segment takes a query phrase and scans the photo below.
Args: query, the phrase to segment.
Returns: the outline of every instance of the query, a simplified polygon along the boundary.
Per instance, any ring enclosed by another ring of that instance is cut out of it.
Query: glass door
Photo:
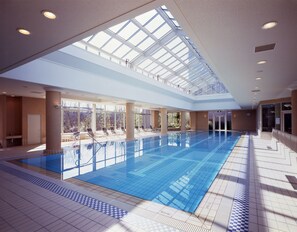
[[[292,133],[292,116],[291,112],[283,112],[282,117],[282,131],[283,131],[290,134]]]
[[[226,131],[227,129],[227,123],[228,125],[227,118],[227,111],[210,111],[209,114],[209,130],[210,130]]]

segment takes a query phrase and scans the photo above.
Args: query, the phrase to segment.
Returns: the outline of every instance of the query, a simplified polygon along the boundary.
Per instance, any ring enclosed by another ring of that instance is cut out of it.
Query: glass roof
[[[131,69],[157,81],[175,88],[185,93],[193,95],[207,95],[212,94],[229,93],[206,62],[201,56],[198,49],[190,39],[183,31],[181,27],[169,11],[166,6],[152,10],[136,17],[116,25],[82,40],[73,44],[79,47]]]

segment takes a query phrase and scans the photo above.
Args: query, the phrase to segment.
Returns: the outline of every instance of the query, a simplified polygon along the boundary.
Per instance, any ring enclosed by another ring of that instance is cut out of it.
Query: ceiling
[[[295,24],[297,20],[297,1],[269,0],[232,1],[228,0],[168,0],[164,1],[134,0],[87,0],[83,1],[75,0],[49,0],[45,1],[35,0],[20,1],[16,0],[3,0],[0,6],[0,25],[2,29],[0,40],[0,74],[17,67],[25,63],[73,43],[99,31],[164,4],[168,7],[183,29],[197,46],[205,59],[238,103],[243,108],[251,108],[260,101],[270,99],[290,96],[290,89],[297,89],[297,28]],[[9,94],[22,95],[24,91],[28,93],[24,96],[42,97],[45,87],[28,83],[18,83],[14,81],[0,78],[0,93],[5,91]],[[45,18],[40,13],[44,8],[56,13],[58,17],[53,22]],[[255,53],[255,47],[272,43],[276,43],[274,50]],[[269,21],[277,21],[278,25],[274,29],[264,30],[260,26]],[[33,33],[29,36],[23,36],[15,30],[20,27],[25,27]],[[267,64],[257,65],[258,60],[267,60]],[[256,89],[261,90],[256,94],[252,93]],[[257,82],[256,77],[263,78]],[[43,92],[41,95],[35,92]]]

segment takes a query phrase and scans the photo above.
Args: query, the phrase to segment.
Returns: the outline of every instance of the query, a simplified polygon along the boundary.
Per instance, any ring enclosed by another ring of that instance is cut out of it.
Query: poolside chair
[[[109,134],[106,128],[104,127],[103,126],[102,130],[107,137]]]
[[[87,128],[87,132],[90,137],[92,138],[96,137],[95,136],[91,128]]]
[[[116,134],[114,127],[110,127],[110,130],[112,134]]]
[[[121,127],[121,130],[124,132],[122,133],[126,133],[126,131],[124,127]]]
[[[73,133],[73,138],[75,141],[80,140],[80,132],[78,131]]]

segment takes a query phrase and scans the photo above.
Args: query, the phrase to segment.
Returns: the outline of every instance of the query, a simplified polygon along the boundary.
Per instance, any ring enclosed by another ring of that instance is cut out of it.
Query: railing
[[[296,152],[297,152],[297,136],[286,133],[275,129],[273,129],[272,134],[273,137],[285,145],[292,150]]]

